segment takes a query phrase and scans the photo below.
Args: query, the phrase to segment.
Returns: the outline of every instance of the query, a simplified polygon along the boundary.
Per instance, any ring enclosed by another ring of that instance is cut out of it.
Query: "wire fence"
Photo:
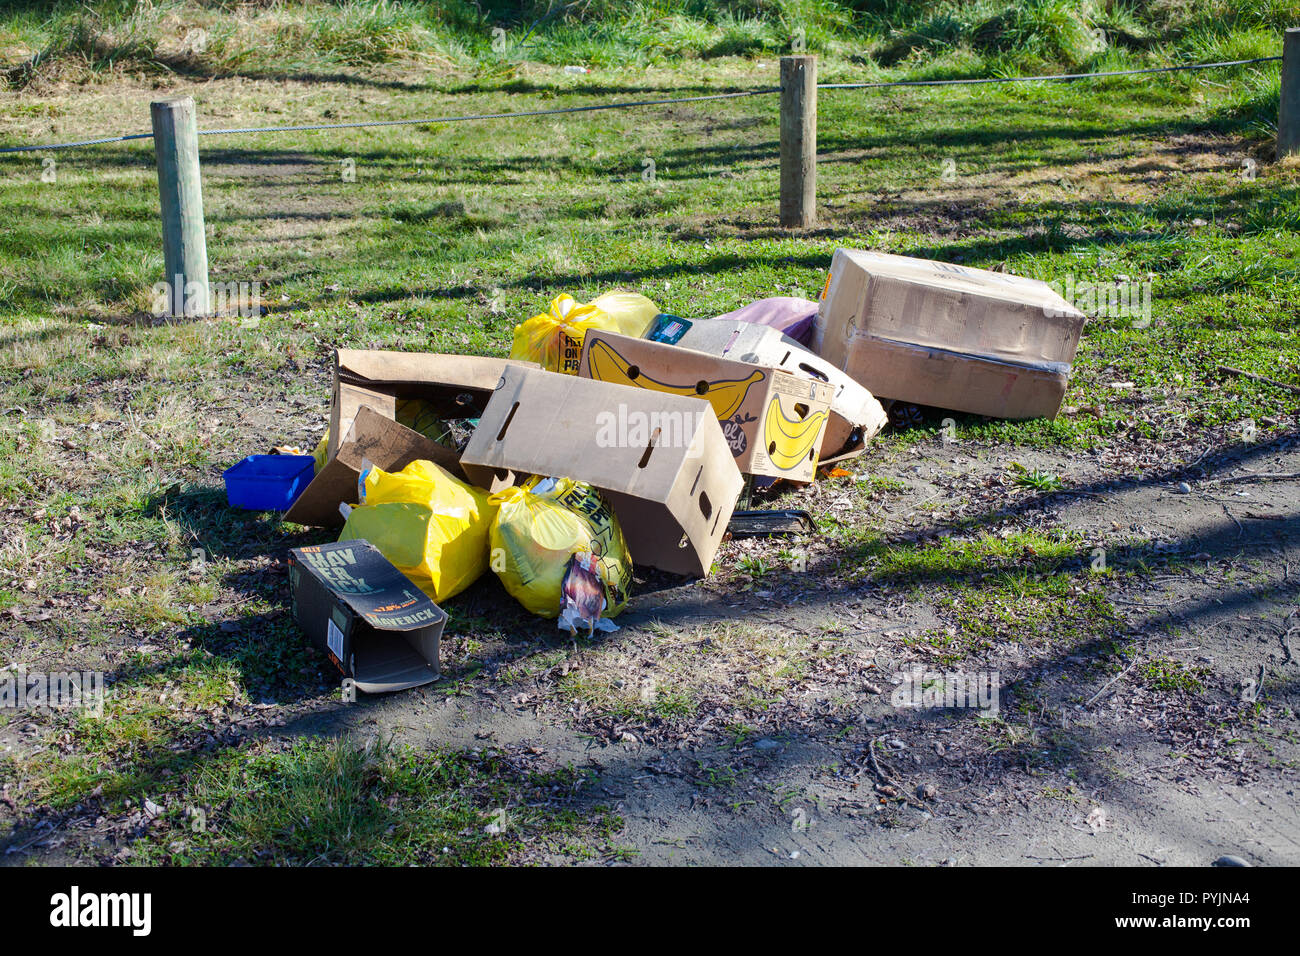
[[[780,86],[695,96],[618,102],[551,109],[343,123],[280,126],[256,126],[197,130],[198,136],[311,131],[384,127],[411,125],[436,125],[475,121],[536,117],[742,98],[781,93]],[[817,84],[817,90],[884,89],[895,87],[927,87],[1069,81],[1223,68],[1282,61],[1281,55],[1226,61],[1100,72],[1006,77],[968,78]],[[154,138],[153,131],[59,143],[0,147],[0,154],[65,149]]]

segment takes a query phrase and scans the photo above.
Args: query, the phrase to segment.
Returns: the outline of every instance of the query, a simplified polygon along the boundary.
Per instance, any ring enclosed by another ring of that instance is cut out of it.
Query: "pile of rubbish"
[[[306,633],[363,692],[393,691],[426,683],[438,677],[438,640],[447,615],[438,607],[490,571],[522,606],[568,630],[609,630],[631,595],[634,565],[689,576],[705,576],[729,527],[736,531],[797,520],[800,512],[736,511],[742,493],[757,484],[814,482],[821,468],[857,456],[885,426],[890,401],[1006,418],[1054,417],[1060,406],[1085,317],[1041,281],[896,255],[842,249],[835,252],[820,301],[772,297],[715,318],[690,319],[664,314],[644,295],[613,291],[583,305],[561,294],[546,312],[517,325],[509,358],[339,349],[335,363],[329,430],[314,455],[253,456],[226,473],[231,502],[244,507],[285,508],[286,521],[338,530],[338,541],[289,553],[294,615]]]

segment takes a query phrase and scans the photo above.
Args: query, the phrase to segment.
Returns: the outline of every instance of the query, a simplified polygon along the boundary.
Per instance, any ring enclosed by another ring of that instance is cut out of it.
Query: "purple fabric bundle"
[[[718,319],[741,321],[773,327],[804,345],[808,345],[811,339],[814,320],[818,311],[818,302],[796,297],[772,297],[759,300],[737,310],[714,317]]]

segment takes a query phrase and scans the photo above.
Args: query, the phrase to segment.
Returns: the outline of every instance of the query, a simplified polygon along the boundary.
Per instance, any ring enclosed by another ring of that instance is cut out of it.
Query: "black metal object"
[[[771,510],[734,510],[728,525],[728,536],[734,538],[764,537],[786,535],[795,535],[815,532],[816,528],[815,523],[810,513],[801,509],[775,509]]]

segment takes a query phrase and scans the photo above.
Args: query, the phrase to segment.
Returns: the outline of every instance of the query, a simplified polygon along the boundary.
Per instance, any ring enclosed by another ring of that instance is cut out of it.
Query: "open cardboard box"
[[[368,406],[360,406],[355,413],[348,431],[334,456],[328,460],[284,515],[284,520],[310,526],[339,527],[345,522],[339,510],[339,503],[355,504],[359,501],[358,486],[363,460],[368,460],[385,471],[399,471],[413,460],[431,460],[458,478],[465,478],[456,452],[386,417]]]
[[[814,327],[814,350],[875,393],[896,400],[1003,418],[1053,417],[1061,405],[1085,316],[1045,283],[1038,280],[927,260],[868,251],[837,249],[834,256]]]
[[[474,418],[480,415],[504,369],[512,365],[537,368],[536,363],[500,358],[429,353],[342,349],[336,351],[330,425],[328,458],[334,458],[359,408],[367,406],[389,419],[395,419],[399,400],[420,399],[442,417],[450,419]]]
[[[778,369],[800,377],[830,383],[834,389],[831,405],[831,413],[818,450],[819,463],[828,464],[860,454],[868,441],[883,429],[889,420],[883,408],[868,389],[841,370],[774,328],[738,320],[711,319],[694,321],[678,342],[679,346],[738,361]]]
[[[508,367],[460,460],[466,476],[476,485],[494,491],[532,475],[565,476],[590,483],[605,495],[619,520],[634,563],[676,573],[706,576],[744,483],[710,404],[701,398],[674,395],[534,369]]]
[[[325,652],[343,675],[353,679],[357,688],[368,693],[392,692],[426,684],[438,679],[440,636],[448,616],[385,558],[374,546],[361,539],[290,550],[289,567],[294,617],[313,643]]]
[[[805,482],[813,480],[834,389],[829,383],[797,376],[776,369],[718,357],[686,348],[591,329],[586,335],[578,374],[585,378],[684,396],[699,396],[711,405],[741,473]]]

